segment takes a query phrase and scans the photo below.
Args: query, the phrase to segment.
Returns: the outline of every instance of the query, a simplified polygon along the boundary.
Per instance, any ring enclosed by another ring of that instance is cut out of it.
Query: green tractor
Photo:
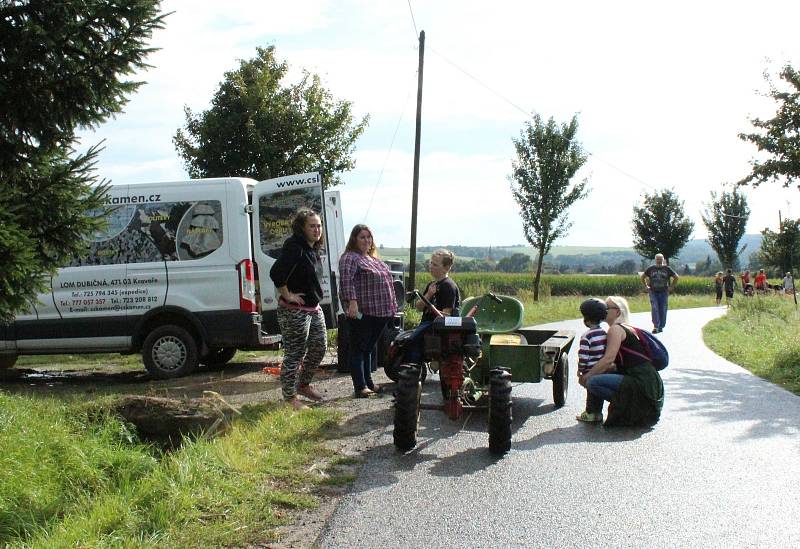
[[[545,379],[552,380],[555,407],[564,406],[568,387],[569,371],[568,353],[576,334],[572,331],[542,330],[521,327],[524,313],[523,304],[515,298],[488,293],[479,297],[467,298],[461,306],[465,316],[438,317],[430,324],[398,335],[389,350],[389,362],[397,365],[398,374],[394,418],[394,444],[401,451],[407,451],[416,446],[420,409],[441,409],[453,420],[461,419],[465,409],[488,408],[489,451],[500,456],[511,448],[512,400],[512,383],[537,383]],[[425,405],[421,403],[422,385],[428,368],[439,373],[443,405]],[[424,363],[404,362],[404,353],[420,336],[424,341]],[[416,297],[427,301],[418,291]]]

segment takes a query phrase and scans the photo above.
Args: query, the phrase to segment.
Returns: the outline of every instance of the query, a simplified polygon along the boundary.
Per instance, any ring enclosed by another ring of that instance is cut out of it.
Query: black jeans
[[[365,388],[373,388],[374,384],[371,377],[372,367],[376,360],[375,346],[390,318],[375,317],[367,315],[363,315],[361,319],[348,319],[350,331],[350,368],[354,389],[357,393]]]

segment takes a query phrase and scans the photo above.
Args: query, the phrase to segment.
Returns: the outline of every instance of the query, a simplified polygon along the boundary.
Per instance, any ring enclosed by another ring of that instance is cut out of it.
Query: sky
[[[686,214],[695,221],[694,239],[707,237],[700,215],[715,192],[747,175],[757,149],[736,136],[751,129],[749,119],[774,115],[775,102],[763,96],[769,88],[763,73],[776,74],[785,63],[800,66],[800,45],[796,31],[800,1],[612,2],[581,1],[355,0],[165,0],[166,25],[154,34],[151,45],[160,49],[147,58],[151,68],[135,77],[146,81],[116,118],[80,134],[84,148],[103,140],[97,174],[116,183],[183,180],[189,177],[171,139],[184,122],[184,105],[196,112],[206,110],[226,71],[255,56],[257,46],[275,45],[277,56],[291,66],[290,81],[296,81],[304,69],[319,75],[336,98],[351,101],[356,116],[370,115],[369,126],[356,144],[354,170],[343,174],[342,198],[345,233],[356,223],[369,224],[379,245],[409,247],[419,32],[425,30],[418,228],[417,245],[501,246],[527,243],[508,179],[515,154],[512,141],[535,113],[563,124],[576,114],[579,122],[578,139],[590,158],[576,179],[588,179],[590,195],[570,209],[571,230],[556,245],[591,246],[631,246],[631,212],[646,193],[672,188],[685,203]],[[800,190],[774,183],[744,190],[752,210],[747,233],[778,228],[778,217],[800,217],[800,206],[791,206]]]

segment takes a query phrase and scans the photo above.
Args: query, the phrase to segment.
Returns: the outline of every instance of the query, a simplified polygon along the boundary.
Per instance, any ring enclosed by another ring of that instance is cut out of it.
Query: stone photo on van
[[[87,254],[72,261],[69,266],[106,265],[168,261],[191,260],[206,256],[221,246],[223,238],[221,205],[219,201],[175,202],[117,206],[109,212],[98,212],[109,220],[105,229],[94,234]]]

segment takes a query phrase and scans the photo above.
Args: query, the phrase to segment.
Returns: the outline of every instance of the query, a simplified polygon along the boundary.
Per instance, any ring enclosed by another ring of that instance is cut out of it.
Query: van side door
[[[105,227],[89,237],[89,248],[83,256],[74,258],[51,278],[51,291],[49,295],[40,294],[34,311],[36,319],[30,314],[16,317],[15,329],[18,348],[22,351],[37,353],[56,352],[96,351],[100,350],[115,351],[127,349],[130,343],[130,333],[127,327],[125,306],[121,298],[126,286],[126,265],[129,250],[133,245],[130,232],[135,209],[128,204],[127,185],[119,185],[109,188],[106,207],[89,215],[106,216],[108,221]]]
[[[278,333],[276,315],[278,293],[269,275],[270,269],[280,255],[284,241],[292,234],[291,223],[295,213],[301,208],[309,208],[321,216],[323,227],[327,228],[322,186],[321,173],[312,172],[261,181],[254,187],[252,197],[253,214],[252,221],[253,243],[253,256],[257,266],[260,291],[260,304],[265,329],[271,333]],[[323,292],[322,308],[324,312],[328,329],[336,326],[335,306],[332,311],[331,259],[327,246],[327,233],[324,238],[326,245],[321,252],[321,261],[318,265],[318,274]]]

